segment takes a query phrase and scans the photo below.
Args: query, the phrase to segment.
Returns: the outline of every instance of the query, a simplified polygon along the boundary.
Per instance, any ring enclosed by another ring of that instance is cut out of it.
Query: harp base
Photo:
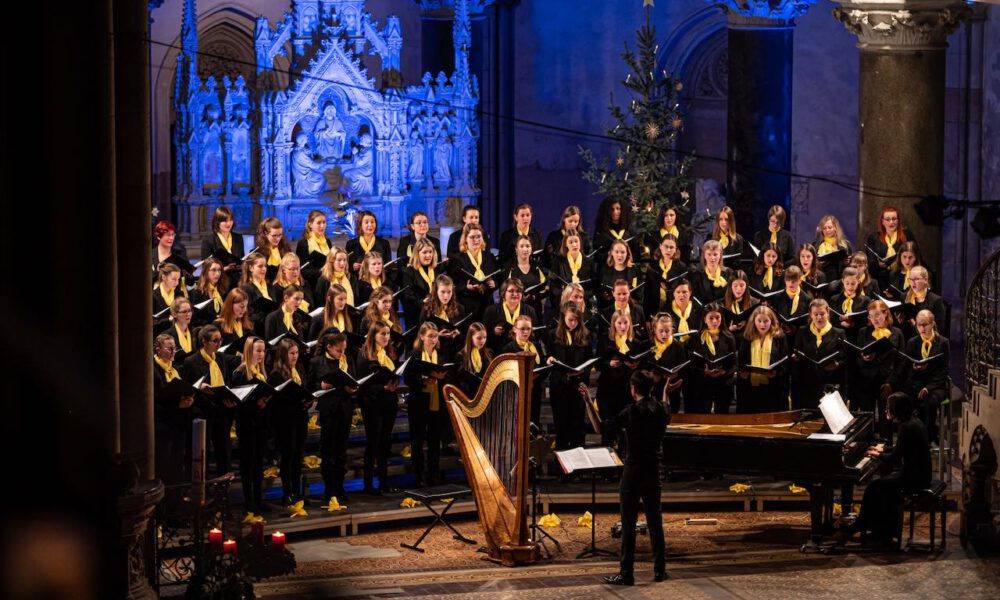
[[[531,543],[524,545],[507,545],[501,546],[497,549],[490,549],[489,559],[508,567],[513,567],[521,565],[531,564],[539,561],[541,557],[540,544],[536,543]]]

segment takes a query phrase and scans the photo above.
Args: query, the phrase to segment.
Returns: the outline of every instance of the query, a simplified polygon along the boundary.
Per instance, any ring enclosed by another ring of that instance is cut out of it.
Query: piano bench
[[[930,514],[930,536],[929,551],[935,551],[937,513],[940,513],[940,547],[942,551],[946,546],[946,529],[948,501],[944,494],[947,485],[942,481],[933,479],[927,488],[917,491],[902,491],[899,518],[899,545],[902,545],[903,512],[909,510],[909,532],[906,549],[921,547],[927,548],[927,546],[913,544],[915,521],[916,512],[926,512]]]

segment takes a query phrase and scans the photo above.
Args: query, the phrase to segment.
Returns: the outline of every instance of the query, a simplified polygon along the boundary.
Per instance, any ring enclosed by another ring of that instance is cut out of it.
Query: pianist
[[[856,528],[874,544],[890,544],[894,535],[898,535],[898,514],[902,491],[920,490],[929,486],[931,477],[931,464],[928,433],[925,424],[916,414],[912,397],[904,393],[893,393],[887,398],[886,417],[896,424],[895,444],[882,450],[872,446],[866,455],[877,461],[879,476],[866,487]]]

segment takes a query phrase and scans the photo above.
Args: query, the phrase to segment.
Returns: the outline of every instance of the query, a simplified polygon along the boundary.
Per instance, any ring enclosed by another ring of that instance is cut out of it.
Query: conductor
[[[643,505],[653,553],[654,571],[654,581],[663,581],[667,576],[665,566],[665,547],[661,509],[661,487],[659,475],[664,433],[670,419],[669,413],[662,403],[650,396],[653,385],[653,378],[648,372],[640,370],[633,373],[630,379],[630,390],[635,402],[619,413],[612,421],[612,431],[617,432],[624,431],[626,442],[626,454],[620,488],[622,531],[620,570],[618,574],[604,577],[604,582],[614,585],[634,585],[633,569],[636,537],[636,525],[640,499]]]

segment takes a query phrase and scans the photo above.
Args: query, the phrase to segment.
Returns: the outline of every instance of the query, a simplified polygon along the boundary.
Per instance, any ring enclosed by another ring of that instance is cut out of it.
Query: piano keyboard
[[[872,460],[872,457],[866,455],[866,456],[856,464],[855,468],[862,470],[868,467]],[[884,448],[885,444],[881,443],[874,446],[875,448],[881,452]]]

